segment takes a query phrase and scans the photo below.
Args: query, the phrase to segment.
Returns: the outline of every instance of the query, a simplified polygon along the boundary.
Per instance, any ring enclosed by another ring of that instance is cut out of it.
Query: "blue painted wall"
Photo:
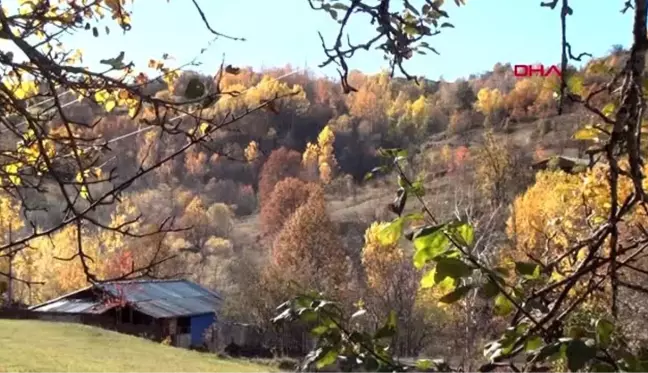
[[[191,317],[190,322],[191,345],[202,345],[204,333],[207,328],[215,322],[216,318],[214,313],[209,314],[201,315]]]

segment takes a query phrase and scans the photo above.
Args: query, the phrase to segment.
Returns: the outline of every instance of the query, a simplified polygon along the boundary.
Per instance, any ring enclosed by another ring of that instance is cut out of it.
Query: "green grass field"
[[[191,372],[277,372],[276,368],[233,359],[222,359],[213,354],[203,353],[163,345],[139,338],[84,325],[38,321],[16,320],[0,320],[0,371],[59,372],[63,371],[110,372],[134,372],[138,371],[155,372],[172,372],[176,371]]]

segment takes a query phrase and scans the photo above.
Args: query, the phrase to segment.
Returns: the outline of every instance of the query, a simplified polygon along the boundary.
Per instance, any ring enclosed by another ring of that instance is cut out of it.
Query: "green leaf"
[[[463,245],[468,246],[472,245],[474,238],[474,231],[473,227],[469,224],[464,222],[458,222],[451,225],[451,227],[456,234],[453,236],[460,238],[462,242],[459,242]]]
[[[435,48],[428,46],[421,45],[421,47],[422,47],[429,50],[438,55],[439,55],[439,53]]]
[[[376,339],[390,338],[395,335],[396,331],[397,321],[397,317],[396,312],[392,310],[390,312],[386,322],[375,334],[374,337]]]
[[[454,25],[450,24],[452,23],[445,22],[440,25],[440,28],[446,28],[444,27],[454,28]]]
[[[305,308],[302,309],[297,311],[297,313],[299,317],[302,322],[310,322],[315,321],[319,318],[318,317],[317,313],[312,310]]]
[[[542,347],[534,353],[535,357],[536,357],[536,361],[541,362],[548,358],[551,360],[555,360],[559,357],[562,345],[562,343],[553,343]]]
[[[418,16],[420,16],[420,14],[418,10],[413,6],[408,2],[410,1],[405,1],[404,4],[406,8],[407,9],[413,13]]]
[[[527,278],[532,279],[536,279],[540,277],[540,267],[538,264],[529,262],[523,262],[515,262],[515,268],[517,273]]]
[[[567,336],[573,339],[579,339],[584,337],[588,334],[586,329],[581,326],[577,325],[574,325],[569,328],[567,332]]]
[[[494,297],[499,293],[499,289],[497,286],[492,280],[488,279],[487,282],[482,285],[478,292],[478,294],[482,297],[486,299],[489,299]]]
[[[205,94],[206,88],[204,84],[198,77],[193,77],[195,78],[190,79],[188,83],[184,93],[184,97],[191,100],[196,99],[201,97]]]
[[[543,339],[538,336],[533,336],[535,337],[530,337],[525,343],[525,351],[529,352],[534,351],[540,348],[543,344]]]
[[[447,304],[451,304],[461,299],[468,294],[473,287],[470,285],[458,286],[454,291],[453,291],[445,295],[439,299],[439,302]]]
[[[423,180],[419,177],[417,180],[411,183],[411,187],[409,184],[405,187],[408,192],[414,195],[419,197],[423,197],[425,194],[425,189],[423,184]]]
[[[329,330],[328,326],[324,325],[320,325],[312,329],[311,332],[312,334],[317,336],[321,335],[325,333]]]
[[[578,95],[582,95],[584,91],[583,82],[583,77],[578,75],[573,75],[567,79],[567,85],[570,92]]]
[[[436,226],[429,226],[421,228],[414,233],[412,237],[416,251],[414,257],[414,264],[419,270],[429,261],[434,259],[443,253],[449,248],[450,242],[448,238],[442,229],[445,225],[440,225]]]
[[[450,291],[454,289],[457,281],[453,278],[449,277],[445,277],[444,279],[440,279],[436,274],[436,267],[429,271],[422,277],[421,282],[421,288],[425,289],[434,287],[438,286],[441,291]]]
[[[336,9],[343,10],[345,11],[349,9],[350,8],[346,5],[341,3],[335,3],[331,5],[331,8]]]
[[[596,323],[596,338],[597,342],[603,347],[607,347],[611,342],[611,335],[614,330],[614,324],[606,319],[599,319]]]
[[[432,368],[432,361],[428,359],[419,359],[418,361],[417,359],[415,366],[417,370],[422,371],[426,371]]]
[[[375,357],[374,357],[370,355],[366,357],[365,357],[363,361],[363,365],[365,373],[366,372],[374,372],[379,370],[380,366],[380,365]]]
[[[567,366],[570,371],[575,371],[579,370],[585,366],[590,360],[594,358],[596,354],[596,350],[592,347],[586,345],[584,341],[580,340],[573,340],[568,343],[565,353],[567,360]]]
[[[125,56],[125,52],[121,51],[119,55],[117,57],[109,59],[104,59],[100,60],[100,63],[103,64],[109,65],[114,69],[121,69],[125,67],[126,66],[123,62]]]
[[[402,217],[396,219],[389,223],[385,223],[383,228],[378,234],[378,239],[382,245],[388,246],[393,244],[397,242],[400,238],[402,234],[404,224],[404,220]]]
[[[334,350],[336,349],[331,348],[326,351],[317,358],[316,363],[316,367],[319,369],[333,364],[336,362],[338,355],[338,351]]]
[[[505,316],[509,314],[513,311],[515,307],[513,303],[504,295],[500,293],[496,296],[495,301],[494,313],[499,316]]]
[[[441,258],[437,263],[436,268],[435,279],[436,283],[440,283],[442,281],[447,277],[451,278],[456,279],[469,276],[472,272],[472,268],[467,264],[460,259],[452,258]]]
[[[603,373],[612,372],[616,372],[617,370],[611,365],[607,363],[597,361],[591,365],[591,372]]]
[[[436,268],[433,268],[433,269],[427,272],[421,279],[421,288],[425,289],[434,287],[436,284],[435,278]]]

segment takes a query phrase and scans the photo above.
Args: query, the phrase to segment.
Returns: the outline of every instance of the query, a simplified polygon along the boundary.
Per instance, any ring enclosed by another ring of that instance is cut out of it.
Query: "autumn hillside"
[[[153,270],[156,276],[185,276],[222,293],[226,301],[225,317],[259,326],[269,334],[267,344],[280,345],[269,322],[277,305],[294,294],[293,283],[315,290],[329,291],[349,309],[364,305],[372,326],[392,309],[401,315],[395,353],[400,356],[448,354],[469,361],[481,359],[479,349],[501,320],[492,317],[492,309],[478,302],[448,306],[437,302],[443,288],[421,285],[423,273],[412,265],[412,246],[380,240],[381,222],[392,221],[397,180],[376,170],[384,163],[380,149],[404,148],[408,162],[404,169],[415,183],[426,190],[420,202],[412,200],[406,212],[421,211],[421,201],[441,220],[457,216],[470,219],[475,225],[483,257],[495,262],[507,255],[543,255],[525,249],[546,247],[532,225],[558,221],[559,207],[576,198],[550,193],[554,186],[577,182],[576,175],[549,172],[537,183],[531,165],[553,155],[584,159],[595,135],[585,126],[598,123],[596,117],[566,97],[562,115],[557,115],[559,84],[557,77],[515,78],[510,64],[497,64],[491,71],[453,82],[420,79],[420,84],[382,74],[368,76],[354,70],[348,80],[359,92],[343,95],[340,82],[301,71],[290,75],[291,67],[254,71],[245,68],[222,77],[222,90],[242,91],[242,95],[224,96],[203,110],[217,119],[256,106],[278,93],[288,94],[269,109],[256,111],[213,133],[208,140],[150,171],[119,195],[120,202],[92,210],[90,218],[112,227],[134,222],[129,236],[109,230],[70,224],[50,236],[36,238],[14,258],[13,272],[17,277],[45,285],[14,284],[14,296],[24,303],[37,303],[86,285],[86,276],[80,263],[54,259],[74,256],[77,245],[77,229],[82,229],[85,255],[100,259],[87,263],[99,277],[115,277],[156,258],[174,255]],[[88,150],[88,178],[113,172],[117,182],[175,153],[186,144],[186,137],[145,129],[151,112],[144,110],[132,120],[122,108],[83,102],[66,107],[68,121],[97,124],[81,131],[83,136],[99,136],[110,141],[101,153]],[[43,186],[49,191],[28,196],[29,203],[47,206],[19,214],[20,202],[2,199],[4,222],[11,221],[13,231],[30,228],[25,215],[41,228],[62,220],[67,213],[54,181]],[[584,95],[600,86],[621,67],[628,52],[614,47],[610,55],[593,60],[581,69],[569,68],[569,91]],[[186,72],[171,86],[161,83],[147,87],[158,97],[172,102],[199,80],[207,88],[214,86],[214,77]],[[166,234],[144,235],[172,215],[174,227],[192,227]],[[301,354],[301,330],[280,344]],[[98,182],[83,190],[85,197],[96,195],[110,186]],[[51,132],[61,131],[61,117],[50,120]],[[605,106],[611,96],[606,92],[591,104]],[[181,119],[177,127],[186,130],[197,123]],[[65,174],[67,160],[54,165]],[[79,207],[88,206],[90,198],[80,199]],[[629,321],[640,323],[640,311]],[[549,162],[548,169],[557,170],[556,162]],[[9,134],[2,141],[14,141]],[[9,266],[3,257],[0,266]]]

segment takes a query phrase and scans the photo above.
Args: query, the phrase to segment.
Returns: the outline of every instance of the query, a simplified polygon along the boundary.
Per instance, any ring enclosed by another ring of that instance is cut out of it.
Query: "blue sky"
[[[549,64],[558,63],[560,56],[560,32],[558,11],[539,7],[540,0],[467,0],[467,6],[457,7],[450,0],[447,9],[456,28],[446,30],[440,35],[430,38],[429,43],[439,51],[442,55],[417,56],[406,65],[411,73],[436,79],[441,76],[450,80],[489,70],[498,62],[510,62],[514,64],[544,63]],[[216,70],[224,52],[228,63],[239,66],[274,67],[289,64],[298,67],[307,66],[319,74],[336,75],[334,67],[321,69],[317,66],[325,57],[316,31],[321,32],[328,41],[336,36],[338,24],[325,13],[311,10],[306,0],[198,0],[212,25],[217,31],[248,39],[244,42],[220,39],[200,58],[202,71],[212,73]],[[132,30],[124,35],[115,23],[111,26],[111,35],[94,38],[90,32],[83,32],[67,38],[67,45],[82,48],[89,64],[94,67],[97,60],[115,56],[122,50],[126,52],[126,60],[135,62],[138,68],[144,68],[149,58],[161,56],[165,52],[175,57],[179,65],[190,60],[212,39],[190,0],[136,0],[132,6],[134,13]],[[589,52],[597,56],[604,55],[614,43],[628,46],[631,40],[631,13],[621,14],[622,0],[571,0],[575,15],[569,17],[568,36],[576,52]],[[381,53],[362,51],[351,60],[350,66],[368,73],[374,73],[386,66]],[[368,23],[356,22],[349,29],[352,41],[360,42],[371,35],[372,27]],[[3,1],[7,6],[14,1]]]

